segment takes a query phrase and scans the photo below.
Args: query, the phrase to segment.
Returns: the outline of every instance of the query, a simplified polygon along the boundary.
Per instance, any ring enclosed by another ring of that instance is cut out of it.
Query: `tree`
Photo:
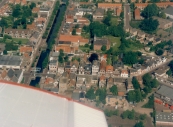
[[[151,0],[152,3],[156,3],[160,2],[160,0]]]
[[[147,19],[144,19],[139,26],[141,30],[145,31],[149,33],[150,33],[154,32],[157,28],[159,24],[158,20],[154,20],[151,18]]]
[[[3,54],[3,55],[7,55],[8,54],[6,49],[5,51],[4,49]]]
[[[59,51],[59,55],[63,57],[64,56],[64,52],[61,48]]]
[[[130,119],[134,119],[135,115],[135,111],[133,110],[130,112],[129,110],[128,118]]]
[[[144,127],[143,122],[139,121],[141,122],[136,123],[134,127]]]
[[[147,4],[149,5],[145,8],[144,9],[141,14],[144,18],[151,18],[153,16],[157,16],[159,12],[159,9],[156,4]]]
[[[130,111],[127,110],[125,111],[121,114],[122,119],[123,119],[127,118],[129,113],[128,112]]]
[[[140,120],[145,120],[146,118],[146,114],[142,114],[139,116]]]
[[[141,93],[141,92],[139,89],[134,91],[135,93],[135,102],[139,102],[143,99]]]
[[[3,27],[7,28],[8,26],[8,24],[6,20],[2,17],[2,19],[0,21],[0,26]]]
[[[159,49],[155,51],[156,55],[160,56],[163,55],[164,51],[161,49]]]
[[[151,75],[148,73],[146,74],[142,77],[143,79],[143,84],[146,86],[150,87],[150,83],[152,79]]]
[[[118,95],[118,89],[116,85],[113,85],[110,89],[110,93],[111,91],[113,95]]]
[[[127,95],[127,100],[130,102],[135,102],[136,98],[136,95],[134,90],[132,90],[128,92]]]
[[[131,65],[137,63],[138,59],[138,54],[135,52],[129,51],[131,52],[128,52],[124,53],[123,62],[126,64],[130,64]]]
[[[172,72],[170,68],[166,73],[167,74],[169,75],[167,76],[171,76],[172,74]]]
[[[111,16],[112,15],[108,15],[103,19],[103,23],[109,26],[110,26]]]
[[[90,20],[91,23],[93,20],[93,15],[89,14],[86,13],[84,16],[86,18],[89,20]]]
[[[157,15],[160,17],[164,19],[166,19],[166,14],[163,12],[161,12]]]
[[[133,87],[136,89],[139,89],[140,87],[140,85],[137,79],[135,78],[137,77],[133,77],[132,80]]]
[[[98,55],[96,53],[92,53],[90,57],[89,56],[89,60],[92,64],[93,60],[98,60]]]
[[[106,47],[107,49],[106,45],[103,45],[101,48],[101,49],[103,52],[106,51]]]
[[[36,4],[33,2],[31,2],[30,7],[32,10],[35,6],[36,8]]]
[[[92,87],[87,91],[85,97],[86,95],[86,98],[93,100],[95,99],[94,89]]]
[[[59,54],[58,61],[60,63],[64,63],[64,60],[62,56],[60,55]]]
[[[48,63],[48,55],[46,55],[46,56],[42,63],[42,68],[45,69],[47,67]]]
[[[151,82],[151,87],[153,88],[157,88],[158,86],[158,82],[155,77]]]
[[[96,92],[96,96],[99,96],[99,101],[100,101],[104,104],[107,102],[105,101],[106,95],[106,89],[104,88],[99,88],[101,89],[97,89]]]
[[[76,29],[79,28],[79,24],[76,24],[75,27]]]
[[[72,35],[76,35],[76,29],[73,29],[72,31]]]
[[[69,58],[67,54],[64,58],[64,61],[67,62],[68,62],[68,58]]]

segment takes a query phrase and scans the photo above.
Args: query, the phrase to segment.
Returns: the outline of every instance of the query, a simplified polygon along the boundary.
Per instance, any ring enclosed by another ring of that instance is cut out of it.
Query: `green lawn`
[[[18,43],[20,40],[22,44],[26,44],[29,40],[24,38],[13,38],[12,40],[17,43]]]
[[[143,48],[143,44],[141,44],[141,43],[137,41],[133,41],[133,43],[132,41],[127,49],[127,46],[125,50],[128,51],[136,51],[142,48]]]
[[[140,26],[141,21],[130,21],[130,26],[134,28],[139,28],[139,24]]]
[[[116,17],[112,17],[114,18],[111,18],[110,24],[113,25],[118,25],[118,18]]]
[[[119,46],[120,46],[121,41],[120,43],[120,37],[106,36],[111,43],[111,46],[113,46],[114,51],[117,51]]]

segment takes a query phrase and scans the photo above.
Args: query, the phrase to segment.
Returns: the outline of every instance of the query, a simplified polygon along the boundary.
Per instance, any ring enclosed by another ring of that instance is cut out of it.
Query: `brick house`
[[[107,50],[110,49],[110,44],[108,40],[104,38],[100,38],[94,37],[94,43],[93,41],[94,46],[94,50],[101,50],[101,48],[104,44],[105,45]]]

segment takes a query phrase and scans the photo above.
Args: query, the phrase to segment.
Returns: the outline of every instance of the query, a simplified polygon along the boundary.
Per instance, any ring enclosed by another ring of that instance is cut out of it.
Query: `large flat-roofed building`
[[[158,98],[158,100],[162,101],[163,104],[169,104],[171,107],[173,104],[173,88],[163,85],[162,85],[154,95],[155,97],[155,102]]]
[[[173,18],[173,7],[171,6],[170,6],[164,10],[165,13],[167,17],[171,18],[172,20]]]
[[[0,68],[5,68],[3,67],[7,68],[20,69],[22,61],[21,56],[12,56],[4,55],[0,55]]]
[[[41,90],[36,88],[18,84],[8,82],[0,81],[0,126],[7,127],[108,127],[105,117],[104,113],[100,110],[93,108],[87,106],[83,104],[81,104],[71,99],[67,98],[64,97],[54,93],[49,93],[51,92]]]
[[[173,113],[165,112],[156,112],[156,117],[155,115],[156,123],[157,124],[162,125],[166,125],[171,126],[172,125],[173,127]]]

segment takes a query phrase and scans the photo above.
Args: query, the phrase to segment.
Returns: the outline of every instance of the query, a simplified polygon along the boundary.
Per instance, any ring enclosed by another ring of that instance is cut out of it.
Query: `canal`
[[[57,11],[56,17],[51,28],[50,32],[46,41],[47,43],[47,47],[46,51],[42,51],[42,52],[39,59],[36,67],[41,68],[41,72],[43,71],[42,67],[42,63],[47,55],[49,56],[50,52],[50,48],[49,50],[48,48],[50,44],[53,40],[55,35],[54,32],[55,34],[56,29],[58,26],[58,24],[63,13],[66,9],[66,5],[60,5],[58,12]],[[40,77],[36,77],[35,80],[31,80],[30,85],[33,86],[37,86],[35,85],[39,84],[40,80]],[[66,0],[63,1],[66,2]]]

